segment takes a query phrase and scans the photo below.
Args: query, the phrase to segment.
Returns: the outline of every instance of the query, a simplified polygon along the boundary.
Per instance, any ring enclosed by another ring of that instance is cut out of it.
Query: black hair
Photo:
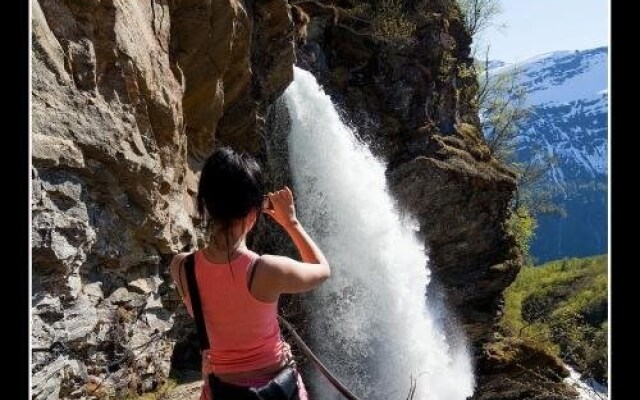
[[[229,147],[222,147],[217,149],[207,158],[202,169],[197,194],[197,211],[207,226],[212,222],[216,225],[227,228],[233,220],[246,217],[253,208],[260,211],[263,201],[264,191],[263,174],[258,162],[249,154],[245,152],[237,152]]]

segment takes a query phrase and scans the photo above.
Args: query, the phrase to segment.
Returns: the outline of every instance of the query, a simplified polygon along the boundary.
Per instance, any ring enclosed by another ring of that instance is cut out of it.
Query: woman
[[[282,338],[277,320],[277,303],[281,293],[301,293],[313,289],[329,277],[330,267],[324,255],[297,220],[292,192],[288,187],[264,196],[261,170],[257,162],[248,154],[236,152],[228,148],[219,148],[208,158],[201,173],[197,197],[198,210],[209,228],[210,238],[205,247],[194,253],[195,275],[210,348],[202,354],[203,360],[202,369],[205,377],[214,377],[214,381],[244,387],[262,388],[286,368],[290,368],[291,354],[289,346]],[[300,253],[301,262],[287,257],[272,255],[259,255],[247,248],[246,237],[255,225],[261,212],[267,214],[287,232]],[[174,257],[170,267],[172,276],[189,312],[193,317],[184,264],[187,253],[182,253]],[[210,379],[205,380],[200,400],[212,400],[216,390],[211,388]],[[297,378],[298,398],[303,400],[308,398],[301,376],[293,369]]]

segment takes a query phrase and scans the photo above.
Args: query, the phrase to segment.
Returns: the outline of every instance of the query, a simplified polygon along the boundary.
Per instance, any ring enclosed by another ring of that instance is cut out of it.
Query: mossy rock
[[[556,356],[548,352],[533,341],[512,337],[508,337],[501,340],[487,344],[484,349],[487,360],[492,360],[491,365],[498,370],[503,369],[513,369],[525,371],[536,371],[545,373],[549,373],[549,381],[557,382],[570,375],[561,360]]]

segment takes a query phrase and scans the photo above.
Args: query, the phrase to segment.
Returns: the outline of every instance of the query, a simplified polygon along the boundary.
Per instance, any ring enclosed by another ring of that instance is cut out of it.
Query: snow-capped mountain
[[[608,84],[607,78],[608,48],[601,47],[582,51],[562,51],[541,55],[517,64],[504,64],[494,63],[497,67],[490,70],[491,75],[515,72],[519,83],[526,93],[526,103],[530,114],[520,127],[517,149],[518,158],[522,161],[533,159],[553,161],[546,177],[546,186],[553,191],[557,202],[566,210],[566,217],[558,215],[544,215],[539,218],[539,226],[532,247],[533,256],[541,261],[572,256],[583,256],[607,252],[607,176]]]

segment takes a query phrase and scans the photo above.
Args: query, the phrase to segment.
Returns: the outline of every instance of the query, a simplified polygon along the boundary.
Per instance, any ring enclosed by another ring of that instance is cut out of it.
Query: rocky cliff
[[[215,144],[224,143],[248,150],[266,162],[265,139],[270,134],[269,110],[292,78],[293,62],[315,74],[374,152],[387,161],[391,188],[402,208],[418,215],[438,286],[471,338],[480,360],[488,359],[481,346],[490,338],[502,291],[513,279],[519,268],[519,253],[503,227],[515,182],[510,171],[491,158],[478,129],[475,76],[469,56],[470,39],[451,0],[384,2],[398,7],[372,9],[368,2],[350,1],[223,0],[109,1],[35,0],[33,4],[33,131],[33,226],[32,309],[33,391],[35,399],[114,397],[154,390],[167,376],[175,341],[182,343],[189,331],[165,271],[170,254],[197,243],[192,201],[199,164]]]
[[[171,254],[196,243],[190,195],[195,191],[195,170],[217,140],[260,153],[265,107],[292,81],[293,29],[286,0],[238,1],[234,0],[133,2],[121,0],[101,1],[40,0],[33,2],[33,92],[32,247],[33,397],[39,399],[122,396],[126,393],[152,390],[168,375],[172,347],[175,299],[163,271]]]

